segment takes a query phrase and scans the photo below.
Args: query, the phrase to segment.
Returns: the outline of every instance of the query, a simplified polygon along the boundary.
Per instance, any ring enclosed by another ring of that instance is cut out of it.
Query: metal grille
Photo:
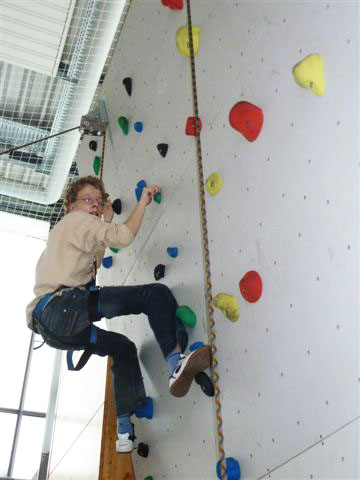
[[[66,37],[75,2],[75,0],[64,0],[60,3],[43,0],[32,1],[24,0],[2,0],[1,12],[2,24],[2,47],[0,51],[0,59],[8,63],[19,66],[48,75],[56,75],[62,52],[63,43]]]
[[[86,114],[94,104],[108,67],[124,21],[130,0],[77,0],[63,46],[62,54],[55,77],[47,75],[4,62],[0,62],[0,152],[79,125],[81,116]],[[75,131],[70,133],[0,156],[0,211],[21,215],[48,221],[53,226],[63,215],[62,194],[68,183],[78,175],[75,159],[81,133]],[[62,0],[32,1],[32,3],[60,5]],[[17,3],[10,0],[6,4]]]

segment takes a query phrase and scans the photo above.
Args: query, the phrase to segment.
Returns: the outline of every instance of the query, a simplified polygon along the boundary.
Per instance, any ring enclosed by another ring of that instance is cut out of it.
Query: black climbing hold
[[[94,140],[93,140],[89,142],[89,148],[94,151],[98,150],[97,149],[97,142]]]
[[[125,79],[124,77],[123,83],[127,92],[130,97],[132,93],[132,79],[130,77],[126,77]]]
[[[157,148],[161,156],[164,157],[166,156],[168,149],[168,144],[167,144],[162,143],[157,145]]]
[[[141,442],[140,441],[137,451],[138,455],[145,458],[148,457],[149,451],[149,447],[148,445]]]
[[[200,386],[202,390],[206,395],[211,397],[214,396],[215,392],[213,384],[211,380],[208,375],[204,372],[199,372],[195,377],[195,382],[200,385]]]
[[[155,280],[159,280],[165,276],[165,265],[161,264],[159,264],[155,267],[154,272],[154,276]]]
[[[115,199],[112,204],[113,211],[118,215],[120,215],[122,210],[122,203],[120,199]]]

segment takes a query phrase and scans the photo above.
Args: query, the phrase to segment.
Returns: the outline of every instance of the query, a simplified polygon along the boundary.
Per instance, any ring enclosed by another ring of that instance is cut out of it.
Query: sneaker
[[[133,451],[134,445],[135,435],[131,436],[129,435],[131,434],[127,433],[122,434],[118,433],[118,439],[116,442],[116,452],[121,453],[130,453]]]
[[[209,345],[205,345],[192,352],[188,356],[182,355],[174,371],[169,380],[169,389],[171,394],[176,397],[183,397],[189,390],[192,382],[197,374],[209,367],[211,363],[211,349]]]

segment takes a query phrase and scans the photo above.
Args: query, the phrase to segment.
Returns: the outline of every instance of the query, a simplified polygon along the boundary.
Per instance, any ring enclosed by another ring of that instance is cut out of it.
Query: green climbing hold
[[[101,157],[97,156],[95,156],[93,164],[93,168],[96,176],[97,174],[98,176],[100,169],[101,161]]]
[[[153,476],[148,476],[143,479],[145,480],[154,480]]]
[[[159,204],[160,204],[162,199],[161,192],[160,192],[156,194],[155,193],[154,200],[155,202]]]
[[[178,307],[176,311],[176,316],[181,320],[184,325],[184,326],[193,328],[196,324],[196,315],[192,310],[191,308],[185,305]]]
[[[124,117],[122,116],[118,118],[118,123],[124,134],[124,135],[128,135],[129,129],[129,123],[127,119]]]
[[[114,253],[118,253],[119,252],[119,248],[111,247],[110,246],[110,250]]]

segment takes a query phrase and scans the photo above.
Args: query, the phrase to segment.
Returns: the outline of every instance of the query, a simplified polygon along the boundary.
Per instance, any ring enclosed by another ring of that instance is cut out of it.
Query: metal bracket
[[[81,117],[81,120],[79,128],[80,133],[84,135],[104,136],[108,123],[108,117],[106,108],[104,100],[99,100],[98,105],[96,109]]]

